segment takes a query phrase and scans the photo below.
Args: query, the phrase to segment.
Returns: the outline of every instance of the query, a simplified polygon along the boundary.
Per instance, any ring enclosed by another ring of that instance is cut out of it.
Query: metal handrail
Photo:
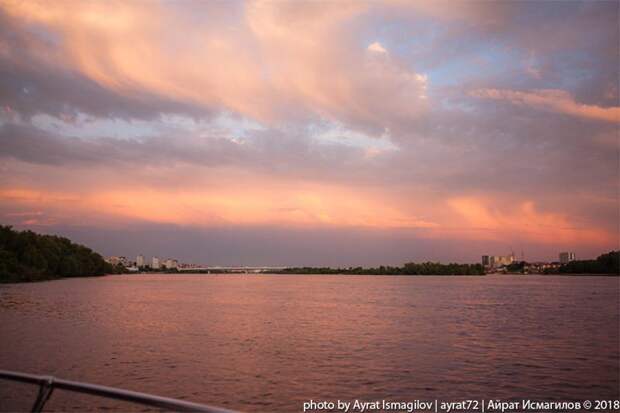
[[[52,376],[45,376],[22,373],[4,370],[0,370],[0,379],[6,379],[26,383],[39,385],[39,392],[31,411],[36,413],[41,412],[45,404],[50,397],[53,389],[59,389],[105,397],[130,402],[151,406],[173,411],[192,412],[219,413],[234,413],[233,411],[217,407],[171,398],[94,384],[59,379]]]

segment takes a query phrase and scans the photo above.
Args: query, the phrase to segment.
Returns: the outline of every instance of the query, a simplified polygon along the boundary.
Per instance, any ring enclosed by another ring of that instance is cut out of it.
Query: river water
[[[245,411],[301,412],[304,400],[426,400],[495,399],[587,400],[619,398],[620,352],[620,278],[611,277],[509,276],[457,277],[224,275],[124,275],[23,284],[0,285],[0,368],[61,377],[195,401]],[[78,411],[104,409],[143,411],[145,407],[57,391],[46,407],[53,411]],[[33,386],[0,383],[0,411],[30,409],[35,393]]]

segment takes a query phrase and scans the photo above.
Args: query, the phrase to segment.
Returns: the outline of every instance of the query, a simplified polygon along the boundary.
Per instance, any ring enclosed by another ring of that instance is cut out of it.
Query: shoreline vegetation
[[[66,238],[52,235],[43,235],[28,231],[14,231],[11,226],[0,226],[0,283],[8,283],[42,281],[70,277],[100,276],[108,274],[117,274],[125,272],[124,267],[114,266],[104,261],[102,256],[83,245],[77,244]]]
[[[325,267],[297,267],[287,268],[277,271],[270,271],[271,274],[294,274],[355,275],[424,275],[446,276],[457,275],[474,275],[481,276],[485,275],[484,267],[480,264],[458,264],[456,263],[444,264],[433,262],[425,262],[423,263],[406,263],[402,267],[384,266],[366,268],[362,267],[337,268]]]

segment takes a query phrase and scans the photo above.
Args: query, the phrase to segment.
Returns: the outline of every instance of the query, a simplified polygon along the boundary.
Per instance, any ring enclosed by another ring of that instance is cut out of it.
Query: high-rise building
[[[160,259],[158,257],[154,256],[153,258],[152,256],[152,261],[151,268],[154,269],[159,269],[160,267]]]
[[[167,259],[164,264],[167,269],[174,269],[178,267],[178,260],[174,259]]]
[[[482,258],[482,265],[486,267],[490,266],[490,257],[487,255],[483,255]]]
[[[575,260],[575,254],[572,252],[561,252],[559,255],[559,260],[561,264],[565,264]]]
[[[145,260],[143,255],[138,255],[136,259],[136,265],[138,268],[146,266],[145,265]]]

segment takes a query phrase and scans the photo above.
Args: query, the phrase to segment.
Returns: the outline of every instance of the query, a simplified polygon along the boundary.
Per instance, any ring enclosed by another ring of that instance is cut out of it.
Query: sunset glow
[[[7,0],[0,4],[0,221],[21,228],[71,235],[107,254],[161,254],[151,242],[150,231],[175,233],[175,255],[190,260],[246,261],[245,253],[253,248],[243,235],[255,228],[274,230],[290,248],[308,249],[310,261],[342,246],[342,238],[354,243],[360,230],[374,252],[361,248],[329,263],[346,264],[378,264],[422,258],[422,252],[435,248],[437,259],[475,261],[484,253],[499,254],[516,247],[535,259],[554,257],[561,247],[587,258],[618,247],[618,128],[620,124],[618,85],[618,2],[576,3],[442,2],[172,2],[58,1],[51,7],[47,2]],[[261,263],[299,264],[274,244],[260,259]],[[208,247],[224,237],[223,232],[236,241],[234,255],[219,255]],[[116,251],[126,234],[143,243],[130,251]],[[197,248],[194,230],[210,241]]]

